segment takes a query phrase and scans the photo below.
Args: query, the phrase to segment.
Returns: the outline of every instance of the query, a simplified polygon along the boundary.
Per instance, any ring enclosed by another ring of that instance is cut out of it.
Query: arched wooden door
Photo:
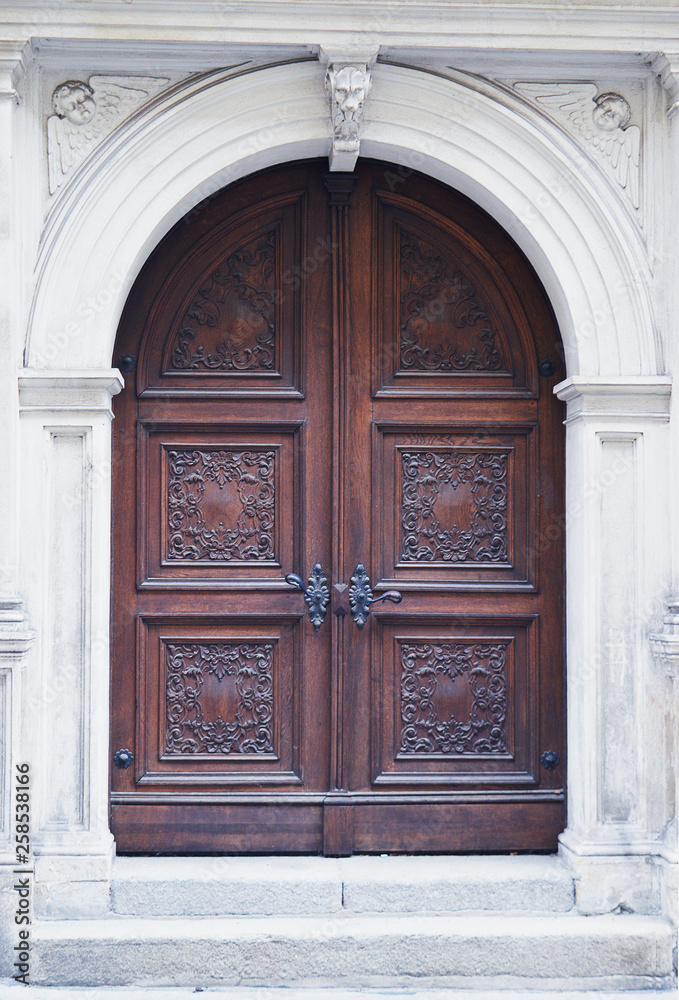
[[[199,206],[174,228],[152,255],[133,288],[120,325],[116,356],[132,354],[138,363],[115,403],[113,532],[112,825],[119,851],[321,852],[454,851],[554,848],[563,823],[564,745],[563,694],[563,412],[551,389],[563,373],[558,334],[543,291],[517,247],[488,216],[462,196],[420,175],[374,161],[360,162],[354,175],[328,174],[324,163],[312,161],[277,168],[239,182]],[[321,623],[322,581],[312,617],[301,592],[284,580],[292,572],[307,580],[318,563],[327,579],[331,600]],[[379,600],[387,591],[400,591],[402,601]]]

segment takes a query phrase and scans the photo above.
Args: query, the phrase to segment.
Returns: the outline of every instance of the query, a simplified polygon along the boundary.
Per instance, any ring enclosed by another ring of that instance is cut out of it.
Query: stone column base
[[[583,915],[615,913],[657,914],[663,912],[663,899],[667,896],[666,885],[672,869],[676,867],[659,855],[647,854],[594,854],[582,852],[574,845],[570,846],[565,841],[566,833],[560,840],[559,855],[572,873],[576,884],[576,908]]]
[[[108,851],[100,854],[37,854],[34,860],[34,914],[37,919],[73,919],[102,917],[108,912],[109,906],[111,872],[115,846],[111,835]]]

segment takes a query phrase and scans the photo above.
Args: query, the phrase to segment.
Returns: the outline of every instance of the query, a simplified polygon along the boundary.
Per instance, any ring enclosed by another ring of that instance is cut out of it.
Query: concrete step
[[[94,987],[105,986],[237,986],[380,987],[495,989],[658,989],[671,986],[674,938],[670,925],[660,918],[629,915],[583,917],[572,913],[533,915],[487,913],[462,915],[401,913],[357,914],[344,911],[322,917],[289,915],[182,919],[117,917],[88,921],[47,921],[33,925],[31,976],[33,984]]]
[[[565,912],[573,908],[574,898],[573,880],[557,857],[524,856],[506,857],[399,857],[307,858],[232,858],[117,858],[114,863],[110,905],[114,913],[141,916],[200,916],[276,914],[328,914],[347,909],[357,912],[433,912],[484,911]]]

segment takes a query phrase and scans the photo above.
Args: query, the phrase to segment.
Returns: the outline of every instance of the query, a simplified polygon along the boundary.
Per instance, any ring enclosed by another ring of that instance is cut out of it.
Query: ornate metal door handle
[[[370,584],[369,577],[362,564],[358,564],[354,574],[351,578],[351,585],[349,591],[349,600],[353,618],[360,630],[367,620],[371,604],[386,600],[396,604],[402,602],[402,594],[397,591],[388,591],[378,597],[374,597]]]
[[[319,629],[325,617],[327,608],[330,598],[330,594],[326,579],[320,563],[317,563],[312,571],[307,587],[299,576],[293,573],[287,574],[285,580],[291,586],[303,592],[305,602],[308,608],[310,619],[315,630]]]

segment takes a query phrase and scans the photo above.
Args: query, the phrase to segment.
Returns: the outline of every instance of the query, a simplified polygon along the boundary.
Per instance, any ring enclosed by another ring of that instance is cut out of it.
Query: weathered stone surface
[[[41,883],[35,882],[34,904],[35,916],[39,919],[90,919],[103,917],[107,914],[109,906],[109,890],[108,883],[103,881],[83,882],[61,882]]]
[[[598,914],[615,912],[656,913],[661,911],[661,886],[664,868],[658,858],[627,856],[612,857],[608,859],[581,857],[561,849],[575,880],[576,892],[576,905],[579,912],[585,914]]]
[[[483,914],[460,916],[409,914],[354,915],[346,912],[321,918],[300,916],[207,918],[189,921],[132,918],[97,921],[47,921],[34,927],[33,983],[48,985],[94,986],[103,985],[263,985],[272,984],[403,985],[419,978],[421,985],[520,986],[630,987],[669,985],[674,937],[669,924],[659,918],[630,916],[581,917],[572,914],[534,916]]]
[[[111,891],[111,908],[115,913],[142,916],[194,916],[232,914],[287,914],[332,913],[342,908],[342,883],[336,860],[320,858],[236,858],[232,857],[194,858],[117,858],[114,863]]]
[[[222,1000],[322,1000],[360,1000],[367,997],[371,1000],[391,1000],[400,996],[413,1000],[497,1000],[497,992],[484,989],[471,993],[467,990],[416,989],[411,986],[381,990],[372,988],[345,989],[331,984],[327,986],[293,989],[286,987],[213,987],[205,998],[217,996]],[[668,1000],[671,994],[660,990],[612,992],[579,991],[545,991],[530,992],[528,1000],[630,1000]],[[96,996],[106,1000],[196,1000],[195,987],[177,988],[132,987],[128,988],[97,988]],[[3,997],[18,997],[20,989],[25,1000],[89,1000],[89,995],[80,989],[52,987],[26,987],[0,980]],[[527,1000],[526,991],[502,990],[502,1000]]]
[[[323,858],[119,858],[114,861],[111,902],[114,913],[143,916],[303,913],[331,913],[343,908],[360,912],[438,912],[472,910],[500,910],[565,912],[573,908],[574,893],[572,876],[557,857],[357,857],[338,860]]]
[[[341,861],[345,908],[357,911],[451,911],[470,910],[569,911],[574,905],[573,879],[558,858],[533,856],[499,857],[401,857],[379,858],[355,857]]]
[[[13,872],[11,867],[9,865],[0,867],[0,976],[9,976],[13,973],[12,965],[14,960],[12,956],[12,949],[18,942],[18,928],[14,922],[14,917],[17,906],[17,893],[12,889],[17,877]]]

